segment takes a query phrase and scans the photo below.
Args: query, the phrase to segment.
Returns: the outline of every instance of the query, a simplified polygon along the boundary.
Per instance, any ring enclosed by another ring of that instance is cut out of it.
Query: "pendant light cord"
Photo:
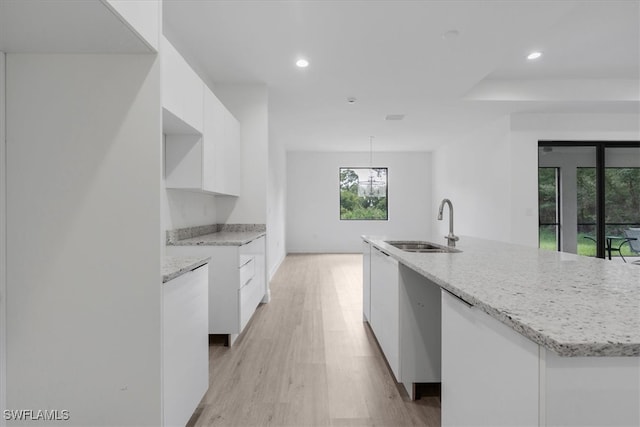
[[[374,137],[372,136],[370,136],[370,168],[372,169],[373,164],[372,161],[372,142]]]

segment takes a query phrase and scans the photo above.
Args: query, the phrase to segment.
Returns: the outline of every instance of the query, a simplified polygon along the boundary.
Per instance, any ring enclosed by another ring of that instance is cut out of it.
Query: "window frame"
[[[632,140],[614,140],[610,141],[594,140],[538,140],[538,149],[542,147],[595,147],[596,153],[596,204],[597,208],[596,217],[596,258],[605,258],[605,250],[604,243],[606,238],[605,197],[604,193],[605,183],[605,168],[606,148],[636,148],[640,147],[640,141]],[[538,158],[538,165],[541,163]]]
[[[389,167],[363,166],[352,167],[344,166],[340,166],[338,169],[338,205],[339,209],[338,212],[340,221],[389,221]],[[358,169],[368,170],[372,170],[384,169],[385,171],[386,182],[385,189],[385,195],[386,203],[385,218],[356,218],[352,219],[348,218],[342,218],[341,207],[342,209],[341,198],[341,191],[340,182],[341,174],[343,170],[356,170]]]

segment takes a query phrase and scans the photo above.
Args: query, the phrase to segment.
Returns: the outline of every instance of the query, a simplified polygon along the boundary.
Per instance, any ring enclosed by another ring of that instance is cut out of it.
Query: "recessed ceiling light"
[[[304,59],[301,58],[296,61],[296,66],[298,66],[300,68],[304,68],[308,67],[309,63],[308,60]]]
[[[534,60],[540,58],[542,55],[542,53],[538,51],[533,51],[535,52],[531,52],[527,57],[528,60]]]
[[[354,97],[349,97],[348,96],[347,101],[349,104],[353,104],[358,100]]]

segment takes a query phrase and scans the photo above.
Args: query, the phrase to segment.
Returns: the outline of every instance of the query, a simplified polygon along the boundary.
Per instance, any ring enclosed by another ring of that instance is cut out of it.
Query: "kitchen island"
[[[365,320],[375,316],[374,303],[379,300],[374,276],[376,259],[389,259],[397,264],[398,338],[390,347],[386,336],[380,347],[398,348],[396,377],[410,391],[409,383],[424,381],[417,372],[428,372],[427,382],[442,382],[442,425],[640,425],[640,270],[637,266],[613,263],[609,261],[466,237],[458,245],[459,253],[413,253],[400,250],[386,243],[387,238],[365,236],[365,266],[369,264],[370,283],[365,283]],[[438,312],[440,319],[424,322],[425,312]],[[434,301],[433,288],[441,291],[441,301]],[[434,324],[439,320],[437,328],[441,335],[435,337]],[[418,366],[425,358],[428,366]]]

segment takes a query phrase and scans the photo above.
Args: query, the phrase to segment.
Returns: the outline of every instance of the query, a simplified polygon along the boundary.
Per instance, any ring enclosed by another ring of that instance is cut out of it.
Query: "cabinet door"
[[[365,321],[370,321],[370,299],[371,277],[370,264],[371,266],[371,245],[367,242],[363,242],[362,248],[363,252],[363,317]]]
[[[161,46],[162,88],[162,106],[176,117],[197,131],[201,133],[203,129],[203,97],[204,85],[202,81],[180,54],[166,38],[162,37]]]
[[[373,246],[371,253],[371,317],[370,324],[396,380],[400,381],[399,307],[398,266],[397,261]]]
[[[469,305],[442,289],[442,379],[441,412],[442,426],[472,425],[477,426],[538,426],[539,369],[538,345],[476,308]]]
[[[208,274],[208,266],[206,265],[163,284],[163,382],[164,426],[186,425],[208,387],[208,308],[207,304]]]
[[[221,184],[217,179],[216,167],[224,168],[226,166],[220,162],[218,158],[220,154],[222,144],[224,144],[224,112],[225,108],[215,95],[209,88],[205,86],[204,95],[204,112],[203,135],[202,160],[202,186],[203,190],[210,192],[218,193],[222,192]]]
[[[543,390],[541,397],[545,410],[546,426],[640,426],[640,357],[561,357],[549,350],[541,349],[542,361],[541,365],[545,368]]]
[[[240,124],[236,118],[225,108],[223,113],[224,127],[224,134],[223,141],[218,152],[218,169],[216,173],[216,177],[220,184],[220,193],[228,195],[239,196],[241,187],[241,153]]]

